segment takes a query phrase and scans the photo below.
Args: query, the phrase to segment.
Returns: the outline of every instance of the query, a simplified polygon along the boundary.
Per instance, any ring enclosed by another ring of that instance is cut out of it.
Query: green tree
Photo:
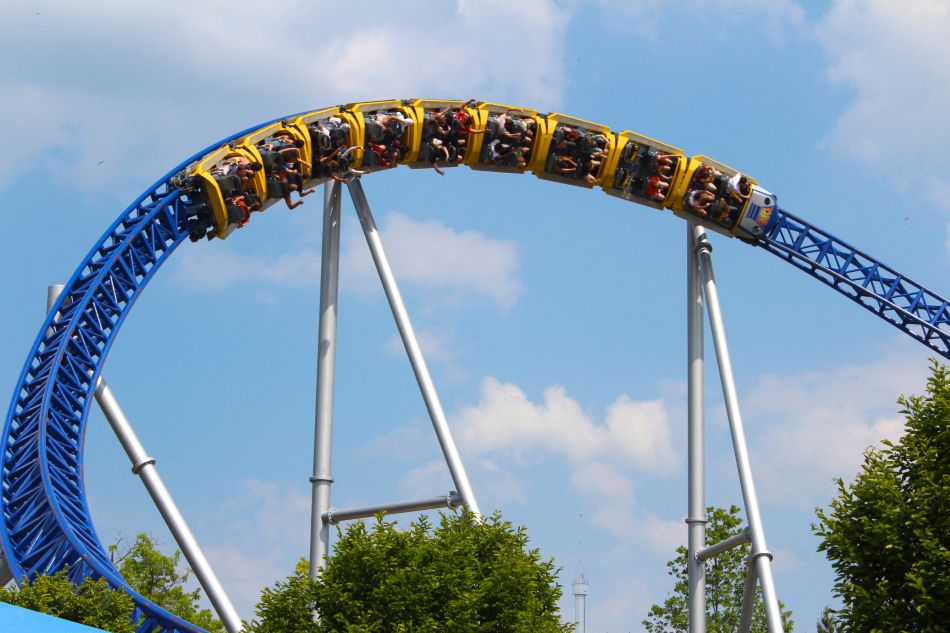
[[[825,551],[836,573],[835,593],[844,603],[839,618],[852,633],[905,631],[913,633],[947,631],[950,620],[950,378],[947,367],[933,361],[926,396],[901,397],[898,401],[906,418],[906,433],[897,443],[885,442],[882,450],[870,449],[865,452],[862,468],[850,486],[837,479],[837,495],[827,509],[817,509],[818,524],[812,527],[821,540],[818,551]]]
[[[184,585],[188,580],[191,570],[187,568],[179,574],[181,552],[177,550],[171,555],[164,554],[158,550],[152,538],[144,533],[139,533],[131,547],[122,549],[122,538],[108,548],[114,565],[132,588],[151,601],[172,613],[212,633],[226,633],[223,624],[209,610],[198,607],[201,594],[200,589],[185,591]]]
[[[835,616],[835,612],[829,607],[825,607],[819,619],[816,624],[816,633],[838,633],[842,630]]]
[[[706,630],[710,633],[730,633],[736,630],[740,619],[747,567],[749,545],[744,544],[705,562],[706,606]],[[677,557],[667,563],[669,573],[675,580],[673,593],[662,605],[654,604],[648,613],[648,617],[642,623],[648,633],[685,633],[688,629],[688,549],[682,546],[676,549]],[[706,541],[711,545],[742,532],[742,523],[737,506],[731,506],[728,510],[715,507],[707,507]],[[757,589],[751,630],[755,633],[767,632],[767,623],[761,592]],[[780,603],[784,631],[791,631],[793,626],[792,614]]]
[[[134,633],[135,626],[130,617],[134,606],[131,598],[122,591],[111,589],[104,579],[93,580],[87,577],[79,586],[73,585],[67,575],[67,569],[51,576],[38,576],[17,588],[0,588],[0,601],[74,622],[98,628],[115,633]]]
[[[350,525],[341,535],[318,582],[308,580],[305,564],[298,564],[295,575],[265,591],[256,612],[259,619],[249,626],[254,633],[323,633],[338,632],[359,633],[441,633],[449,630],[455,633],[548,633],[572,631],[572,625],[561,624],[557,605],[562,589],[556,582],[558,571],[551,560],[544,560],[537,549],[528,549],[528,538],[524,528],[515,528],[496,513],[479,524],[471,513],[444,514],[436,527],[424,516],[404,530],[380,516],[370,529],[362,521]],[[314,611],[320,615],[316,622],[311,618]]]

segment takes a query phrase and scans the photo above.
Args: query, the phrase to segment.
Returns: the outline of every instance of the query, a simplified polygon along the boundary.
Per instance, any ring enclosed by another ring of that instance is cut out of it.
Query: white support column
[[[132,464],[132,473],[139,476],[195,575],[200,585],[207,595],[213,607],[229,633],[240,633],[243,627],[241,620],[162,480],[155,465],[156,460],[148,455],[105,380],[100,375],[95,384],[95,398],[124,449]],[[65,286],[59,285],[49,286],[47,311],[51,309]]]
[[[688,381],[688,513],[686,521],[688,528],[688,611],[689,633],[706,633],[706,604],[705,567],[696,554],[705,547],[705,524],[704,429],[704,302],[699,267],[694,248],[694,224],[690,221],[687,225],[687,277]]]
[[[312,502],[309,570],[311,578],[316,579],[325,565],[329,547],[329,523],[325,517],[330,509],[332,477],[332,441],[337,323],[341,208],[341,189],[338,182],[330,180],[324,187],[324,211],[320,295],[314,451],[312,482]]]
[[[761,585],[768,623],[769,633],[782,633],[782,623],[771,569],[772,555],[768,550],[752,474],[747,446],[720,306],[711,257],[712,247],[703,227],[697,225],[694,229],[695,247],[704,286],[704,291],[729,423],[742,493],[751,536],[751,556],[754,560]]]
[[[417,340],[400,292],[387,258],[378,231],[359,178],[350,179],[348,187],[378,272],[425,403],[453,481],[463,502],[478,518],[481,514],[463,464],[454,441],[433,382]]]

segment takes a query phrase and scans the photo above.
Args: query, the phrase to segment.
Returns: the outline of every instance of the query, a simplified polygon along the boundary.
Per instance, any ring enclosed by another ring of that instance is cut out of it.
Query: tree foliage
[[[906,418],[906,432],[898,443],[885,442],[882,450],[868,449],[862,467],[851,486],[837,480],[837,495],[828,509],[817,509],[818,523],[812,528],[822,540],[818,551],[825,551],[836,573],[835,593],[845,605],[838,616],[851,633],[903,631],[914,633],[946,631],[950,622],[950,376],[946,367],[934,361],[925,396],[901,397],[898,401]]]
[[[816,624],[816,633],[838,633],[842,630],[833,610],[829,607],[825,607]]]
[[[352,633],[432,633],[448,631],[455,633],[550,633],[571,631],[572,625],[561,624],[557,604],[561,594],[553,561],[543,559],[537,549],[528,549],[528,538],[524,528],[516,528],[496,514],[478,524],[471,513],[444,514],[436,527],[424,516],[404,530],[380,516],[369,529],[362,521],[350,525],[341,535],[318,582],[309,581],[305,564],[299,564],[294,575],[263,593],[251,630],[255,633],[276,633],[290,630],[301,633],[347,632]],[[311,620],[314,611],[320,615],[317,621]]]
[[[122,591],[112,589],[104,579],[86,578],[79,586],[73,585],[67,575],[67,569],[51,576],[38,576],[17,588],[0,588],[0,601],[74,622],[98,628],[115,633],[133,633],[135,628],[130,616],[134,606],[131,598]]]
[[[706,630],[710,633],[731,633],[737,629],[741,614],[741,608],[745,585],[749,546],[746,544],[723,553],[705,562],[706,608]],[[642,623],[648,633],[686,633],[688,629],[688,549],[682,546],[676,549],[677,557],[667,563],[669,573],[675,580],[673,592],[662,605],[654,604],[648,613],[648,617]],[[728,510],[715,507],[707,507],[706,543],[713,544],[741,533],[743,529],[738,507],[732,505]],[[761,591],[757,589],[751,630],[755,633],[765,633],[768,629]],[[784,631],[791,631],[793,626],[792,614],[780,603]]]
[[[171,555],[164,554],[157,549],[152,538],[144,533],[139,533],[131,546],[122,551],[121,540],[108,547],[113,561],[121,574],[133,589],[151,601],[172,613],[212,633],[226,633],[223,624],[209,610],[198,607],[201,594],[200,589],[185,591],[184,584],[188,581],[191,571],[187,568],[179,574],[181,552],[177,550]]]
[[[87,577],[79,586],[72,584],[65,570],[51,576],[38,576],[18,589],[0,589],[0,600],[32,610],[117,633],[133,633],[136,624],[130,619],[135,604],[125,592],[111,588],[104,579],[93,580]],[[178,573],[181,555],[177,549],[173,555],[166,555],[157,550],[151,537],[142,532],[131,546],[123,549],[121,537],[108,548],[115,566],[134,590],[156,604],[212,633],[225,633],[224,625],[208,610],[199,608],[200,590],[186,591],[183,586],[190,576],[190,570]]]

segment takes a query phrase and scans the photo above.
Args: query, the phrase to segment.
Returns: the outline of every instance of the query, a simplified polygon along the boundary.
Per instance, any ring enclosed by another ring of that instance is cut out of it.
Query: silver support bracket
[[[325,521],[330,524],[336,524],[342,521],[372,517],[382,512],[389,514],[405,513],[446,507],[455,508],[462,505],[462,501],[456,491],[450,491],[448,494],[432,498],[357,507],[346,509],[338,509],[332,508],[327,511],[324,516]]]
[[[701,562],[749,542],[751,539],[748,527],[742,532],[718,543],[698,551],[695,555],[696,559]]]

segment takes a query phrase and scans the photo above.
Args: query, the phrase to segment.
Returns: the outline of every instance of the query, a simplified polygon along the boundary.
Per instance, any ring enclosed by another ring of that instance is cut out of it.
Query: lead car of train
[[[718,232],[752,242],[769,232],[776,221],[776,196],[758,185],[754,178],[704,156],[687,157],[682,150],[631,131],[614,132],[605,126],[558,113],[543,114],[531,109],[474,101],[412,99],[362,102],[308,112],[258,128],[202,157],[172,179],[194,203],[190,239],[225,238],[234,230],[247,224],[252,214],[282,200],[291,209],[320,184],[404,165],[444,172],[444,168],[465,165],[473,169],[512,173],[530,172],[542,179],[589,188],[600,187],[608,194],[684,217]]]

